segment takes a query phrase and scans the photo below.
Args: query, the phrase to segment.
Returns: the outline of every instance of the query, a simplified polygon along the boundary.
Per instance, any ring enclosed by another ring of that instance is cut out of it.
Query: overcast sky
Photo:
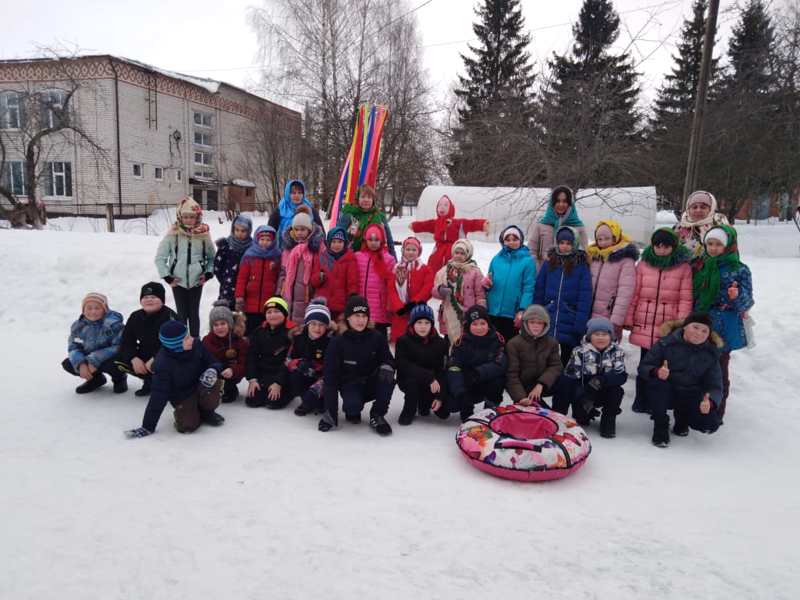
[[[166,69],[223,80],[244,88],[258,73],[253,67],[257,39],[247,23],[246,13],[249,6],[260,5],[260,0],[194,0],[187,2],[156,0],[81,0],[77,2],[30,0],[26,2],[4,2],[3,19],[6,26],[0,39],[0,58],[21,58],[37,55],[38,45],[78,47],[83,53],[107,53],[139,60]],[[683,18],[690,13],[691,0],[614,0],[622,21],[622,31],[618,45],[628,45],[633,37],[637,39],[632,51],[642,75],[641,84],[647,97],[651,97],[669,68]],[[417,18],[425,47],[425,65],[439,97],[443,97],[463,65],[458,53],[467,51],[466,44],[472,37],[473,1],[463,0],[408,0]],[[527,29],[534,36],[530,52],[540,68],[553,51],[562,52],[569,48],[571,41],[571,25],[577,18],[583,0],[522,0]],[[727,47],[726,41],[735,16],[730,9],[737,0],[722,0],[717,55]],[[775,0],[780,4],[792,0]]]

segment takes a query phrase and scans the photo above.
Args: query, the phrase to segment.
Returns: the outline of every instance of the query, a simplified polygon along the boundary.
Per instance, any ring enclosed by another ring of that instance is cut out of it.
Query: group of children
[[[422,244],[413,236],[403,241],[399,261],[394,259],[388,225],[374,213],[374,190],[361,188],[358,205],[326,235],[306,203],[301,182],[289,182],[277,226],[260,226],[251,238],[252,222],[242,215],[233,221],[230,236],[209,249],[199,207],[188,198],[179,205],[177,221],[160,246],[157,261],[162,278],[174,288],[178,315],[164,305],[164,286],[152,281],[141,288],[141,307],[125,323],[101,294],[90,293],[83,301],[81,317],[72,326],[65,370],[86,380],[75,391],[83,394],[103,385],[110,374],[117,394],[127,390],[126,374],[144,379],[138,395],[151,395],[142,426],[126,433],[135,438],[152,433],[167,402],[175,407],[175,425],[181,432],[223,423],[216,406],[239,398],[238,383],[247,379],[246,405],[281,409],[296,399],[295,415],[318,414],[320,432],[338,427],[340,407],[348,422],[359,423],[364,405],[371,402],[370,426],[382,436],[392,432],[386,417],[395,382],[405,396],[399,422],[403,426],[431,413],[446,420],[454,412],[467,419],[476,405],[499,406],[506,390],[514,403],[544,405],[548,396],[553,408],[586,425],[599,415],[601,436],[614,438],[627,376],[621,341],[623,329],[630,329],[630,341],[641,348],[633,411],[651,413],[654,445],[669,445],[669,408],[674,410],[674,435],[687,435],[689,427],[711,433],[721,425],[729,389],[729,353],[748,344],[745,322],[753,304],[750,271],[739,260],[735,229],[714,220],[715,200],[707,192],[695,192],[678,230],[659,228],[641,254],[613,219],[599,222],[589,246],[569,188],[554,188],[545,216],[534,224],[528,247],[521,227],[508,226],[499,234],[500,250],[483,276],[465,232],[488,229],[486,220],[456,220],[454,204],[445,196],[438,202],[436,219],[412,223],[412,230],[433,232],[436,246],[426,265],[420,259]],[[199,342],[199,316],[193,314],[204,282],[214,275],[220,279],[220,297],[209,315],[209,333]],[[682,239],[702,239],[702,252],[688,250]],[[440,300],[437,329],[430,297]]]

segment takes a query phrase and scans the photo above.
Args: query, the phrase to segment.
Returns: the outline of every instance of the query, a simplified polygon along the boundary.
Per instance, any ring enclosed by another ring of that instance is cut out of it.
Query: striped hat
[[[305,311],[304,319],[304,323],[307,324],[311,321],[317,321],[326,325],[330,324],[331,314],[324,297],[318,297],[312,299]]]
[[[183,351],[183,341],[187,334],[187,329],[184,323],[174,320],[168,320],[160,327],[159,334],[159,339],[163,347],[173,352],[179,352]]]

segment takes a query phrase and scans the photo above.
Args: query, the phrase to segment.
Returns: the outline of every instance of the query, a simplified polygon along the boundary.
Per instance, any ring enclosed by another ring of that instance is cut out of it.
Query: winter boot
[[[301,404],[296,407],[294,411],[294,414],[298,416],[304,416],[312,412],[313,410],[312,408],[305,405],[301,403]]]
[[[403,426],[411,425],[414,419],[414,415],[410,413],[401,413],[398,419],[398,423]]]
[[[665,448],[669,446],[669,420],[667,417],[666,419],[654,422],[654,427],[652,439],[652,443],[657,447],[661,448]]]
[[[223,388],[223,393],[220,399],[222,403],[230,403],[234,402],[238,399],[239,395],[237,386],[227,381],[226,381]]]
[[[391,427],[384,417],[379,415],[377,415],[370,418],[369,426],[377,433],[382,436],[386,436],[391,435],[392,431]]]
[[[123,376],[112,379],[113,383],[113,393],[118,394],[124,393],[128,391],[127,376],[123,375]]]
[[[318,430],[322,432],[326,432],[330,431],[335,428],[336,428],[337,424],[333,417],[332,417],[328,411],[324,411],[318,425]]]
[[[204,424],[215,427],[221,426],[225,421],[224,417],[214,411],[208,412],[201,412],[201,420]]]
[[[89,393],[101,387],[106,384],[107,380],[103,374],[99,372],[87,381],[76,388],[75,391],[78,394],[84,394]]]
[[[616,410],[608,410],[604,409],[601,417],[600,426],[600,435],[604,438],[616,438]]]
[[[139,390],[135,391],[134,394],[137,397],[146,397],[150,395],[151,391],[151,377],[146,377],[142,386]]]
[[[348,423],[350,423],[356,425],[361,423],[361,415],[357,413],[355,414],[346,414],[345,417]]]
[[[683,410],[676,409],[673,411],[674,415],[674,424],[672,430],[673,434],[680,437],[686,437],[689,433],[688,414]]]

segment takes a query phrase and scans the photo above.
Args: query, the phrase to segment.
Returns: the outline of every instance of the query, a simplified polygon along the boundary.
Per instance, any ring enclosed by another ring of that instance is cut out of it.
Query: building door
[[[195,201],[202,207],[203,203],[203,189],[200,187],[193,187],[192,196]]]
[[[218,210],[218,190],[206,189],[206,204],[205,208],[208,210],[212,210],[214,211]]]

